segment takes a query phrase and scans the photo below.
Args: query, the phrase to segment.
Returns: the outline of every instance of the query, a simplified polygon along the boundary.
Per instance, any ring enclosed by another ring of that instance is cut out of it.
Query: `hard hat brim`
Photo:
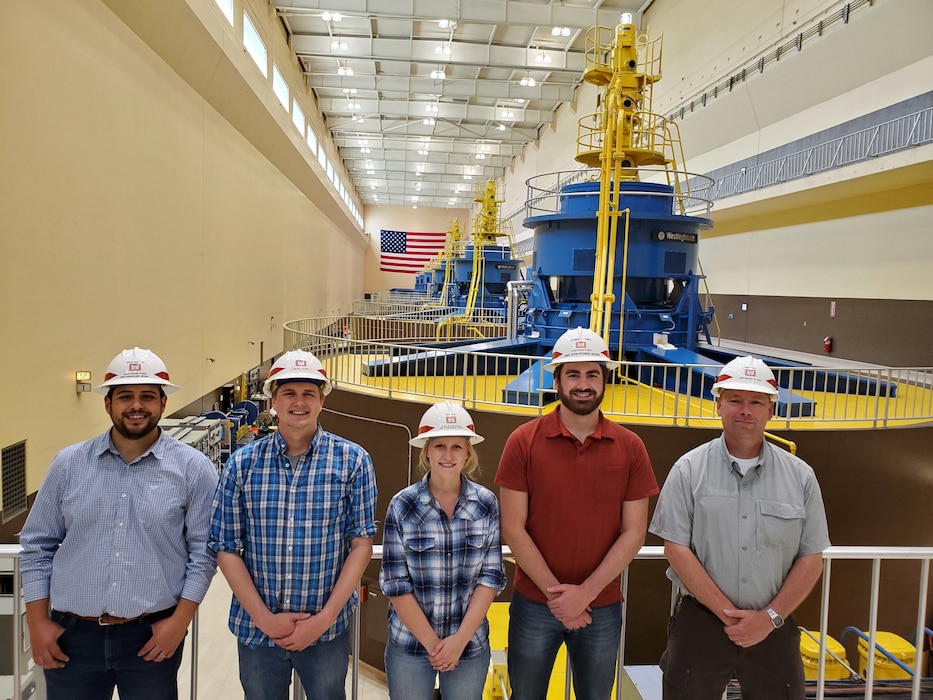
[[[711,394],[718,399],[723,390],[732,390],[745,391],[763,394],[769,396],[772,402],[776,402],[780,393],[778,389],[765,382],[755,381],[751,381],[739,378],[731,378],[714,385],[711,390]]]
[[[421,448],[425,446],[430,439],[441,437],[466,437],[472,446],[483,442],[485,438],[473,432],[463,428],[447,429],[440,429],[436,428],[419,435],[409,440],[409,444],[415,447]]]
[[[563,356],[555,360],[547,363],[542,367],[548,371],[553,372],[557,366],[562,364],[591,362],[602,365],[611,370],[616,369],[621,366],[622,362],[609,359],[602,356],[598,358],[596,356],[588,357],[581,357]]]
[[[128,385],[149,385],[161,387],[165,394],[170,394],[179,390],[178,386],[166,381],[154,381],[152,377],[141,377],[137,378],[116,378],[100,385],[94,388],[94,392],[99,394],[106,395],[113,387]]]

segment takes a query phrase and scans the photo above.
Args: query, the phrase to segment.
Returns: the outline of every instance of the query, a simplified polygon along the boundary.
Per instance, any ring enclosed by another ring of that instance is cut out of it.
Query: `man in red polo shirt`
[[[502,539],[511,547],[517,566],[510,612],[508,667],[513,700],[545,700],[554,660],[561,644],[565,642],[574,670],[574,688],[577,700],[607,700],[611,695],[620,640],[621,618],[620,575],[644,543],[647,527],[648,498],[660,492],[644,444],[636,434],[606,419],[599,409],[611,369],[618,368],[602,338],[588,329],[576,328],[559,337],[546,369],[553,371],[560,407],[517,428],[507,440],[495,479],[500,488]]]

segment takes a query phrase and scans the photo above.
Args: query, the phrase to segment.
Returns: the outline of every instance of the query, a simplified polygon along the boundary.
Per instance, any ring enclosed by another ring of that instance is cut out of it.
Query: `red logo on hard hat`
[[[746,377],[753,377],[753,378],[757,377],[757,372],[755,368],[754,368],[749,367],[745,368],[744,373]]]
[[[141,363],[135,362],[130,362],[128,368],[129,371],[141,371]]]
[[[305,360],[300,359],[296,359],[295,363],[297,367],[306,367],[307,365],[307,361]]]
[[[578,349],[586,349],[587,347],[587,341],[585,340],[578,340],[574,342],[574,347]]]
[[[452,414],[447,414],[446,417],[446,423],[451,424],[456,424],[457,420],[456,415]]]

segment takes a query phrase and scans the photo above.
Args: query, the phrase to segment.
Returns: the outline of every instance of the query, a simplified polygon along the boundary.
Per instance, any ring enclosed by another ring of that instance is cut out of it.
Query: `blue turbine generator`
[[[683,158],[677,126],[651,111],[652,86],[660,77],[660,41],[637,40],[634,24],[621,24],[614,28],[596,27],[587,32],[585,80],[598,86],[601,111],[580,118],[576,159],[591,169],[545,175],[530,179],[524,226],[534,230],[533,288],[525,327],[552,342],[570,327],[589,326],[602,335],[615,352],[635,360],[640,351],[673,345],[695,351],[700,332],[709,340],[707,327],[714,312],[700,304],[698,249],[700,232],[711,227],[707,194],[713,181],[677,170],[678,157]]]
[[[445,251],[444,277],[439,299],[444,305],[458,309],[463,314],[471,316],[480,315],[486,310],[497,310],[492,316],[503,316],[506,303],[507,284],[511,281],[522,279],[522,261],[515,258],[512,252],[510,232],[500,217],[499,208],[504,200],[498,196],[495,180],[489,180],[478,188],[473,200],[481,205],[473,223],[472,243],[462,247],[459,235],[454,236],[454,229],[459,233],[458,221],[448,235],[448,245]],[[498,243],[501,238],[505,239],[505,246]]]
[[[700,337],[710,344],[709,326],[715,311],[701,290],[705,278],[700,269],[698,250],[701,232],[710,228],[712,179],[678,169],[683,160],[678,124],[652,112],[652,87],[660,78],[661,41],[639,36],[629,20],[613,28],[595,27],[587,31],[585,80],[598,86],[597,112],[579,119],[576,160],[586,167],[579,170],[546,174],[529,179],[523,226],[533,229],[534,254],[528,281],[520,284],[521,300],[503,294],[503,288],[519,282],[511,266],[519,261],[504,257],[509,249],[495,244],[500,234],[494,181],[487,184],[474,233],[474,245],[459,257],[447,257],[447,302],[464,310],[441,324],[469,318],[477,308],[502,308],[504,299],[515,302],[508,311],[509,337],[456,345],[459,352],[546,356],[565,330],[587,326],[605,338],[614,356],[634,362],[690,366],[690,371],[663,373],[662,388],[707,399],[720,366],[745,353],[718,347],[698,350]],[[895,397],[897,386],[824,370],[806,373],[792,371],[808,365],[776,357],[760,356],[774,371],[781,388],[775,413],[780,416],[812,416],[815,403],[794,390],[828,390],[841,393]],[[425,373],[429,364],[434,373],[460,372],[459,362],[470,362],[470,369],[480,366],[477,357],[455,360],[442,348],[403,359],[369,363],[364,372],[372,376],[393,370],[397,376]],[[554,398],[552,375],[537,360],[502,388],[505,402],[538,405]],[[659,382],[644,365],[641,375],[627,377],[648,384]],[[496,369],[512,374],[511,366]]]

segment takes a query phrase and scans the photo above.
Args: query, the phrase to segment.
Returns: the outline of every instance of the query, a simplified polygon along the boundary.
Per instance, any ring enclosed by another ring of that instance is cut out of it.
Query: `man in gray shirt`
[[[662,489],[649,530],[664,539],[670,577],[682,594],[669,629],[668,645],[662,659],[664,700],[719,700],[731,678],[738,677],[745,698],[805,698],[804,672],[799,651],[799,632],[791,614],[806,597],[822,572],[822,552],[830,543],[821,492],[813,470],[801,460],[764,440],[765,425],[772,416],[778,392],[773,373],[760,359],[745,356],[727,363],[712,388],[724,429],[720,437],[685,454],[674,465]]]

